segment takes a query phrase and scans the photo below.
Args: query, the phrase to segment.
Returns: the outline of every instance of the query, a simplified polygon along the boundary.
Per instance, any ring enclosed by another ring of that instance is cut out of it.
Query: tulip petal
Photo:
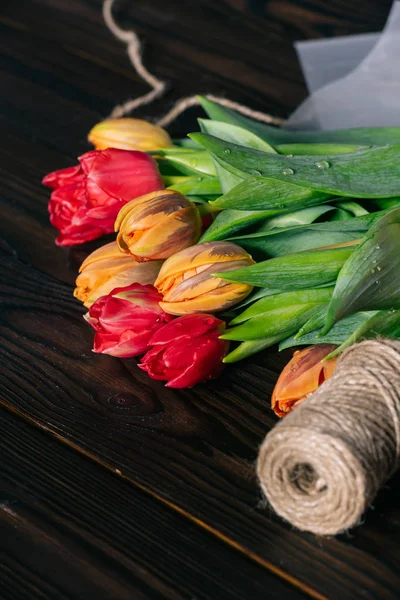
[[[278,416],[282,417],[293,408],[294,404],[304,399],[318,388],[334,371],[336,364],[336,359],[331,359],[325,362],[322,362],[324,358],[334,350],[336,346],[328,344],[321,344],[308,347],[303,350],[295,352],[293,357],[285,367],[280,376],[272,394],[271,405],[274,411]]]

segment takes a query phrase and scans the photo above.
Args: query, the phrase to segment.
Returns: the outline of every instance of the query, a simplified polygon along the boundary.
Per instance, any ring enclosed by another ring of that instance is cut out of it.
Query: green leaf
[[[332,197],[330,194],[313,190],[286,182],[282,182],[277,180],[253,176],[240,183],[226,193],[215,201],[215,205],[219,208],[241,210],[295,210],[324,203],[328,199]]]
[[[305,155],[309,156],[314,155],[329,155],[342,154],[356,151],[361,148],[359,144],[346,144],[324,143],[300,143],[298,144],[294,143],[292,144],[281,144],[276,146],[275,148],[278,153],[288,156],[296,156]],[[220,136],[215,134],[217,138]]]
[[[259,339],[261,337],[279,337],[282,339],[298,330],[312,315],[319,307],[317,303],[308,302],[310,303],[296,304],[281,307],[250,319],[244,323],[227,330],[220,338],[227,340],[243,341]]]
[[[222,240],[227,238],[243,228],[263,220],[273,215],[275,215],[280,211],[246,211],[224,210],[219,213],[214,221],[203,235],[199,242],[200,243],[208,241]]]
[[[164,178],[164,182],[168,189],[172,189],[180,192],[186,195],[195,195],[199,196],[204,195],[208,196],[211,195],[217,195],[221,193],[221,187],[218,178],[214,177],[204,177],[200,176],[194,178],[190,177],[174,178],[173,182]]]
[[[360,312],[338,321],[327,335],[322,338],[320,335],[320,329],[313,330],[299,338],[295,335],[291,335],[282,341],[279,346],[280,351],[284,349],[302,345],[303,346],[326,343],[339,345],[343,343],[366,321],[376,313],[373,312]]]
[[[214,161],[208,152],[203,150],[177,149],[172,148],[159,151],[157,161],[158,165],[161,166],[164,164],[170,165],[174,167],[184,174],[192,175],[198,173],[212,176],[216,176],[216,171]]]
[[[400,308],[400,282],[399,278],[400,234],[400,207],[389,212],[374,223],[363,240],[357,247],[341,269],[337,279],[335,288],[328,311],[326,322],[322,335],[326,334],[335,322],[350,314],[363,310],[380,310],[395,308]]]
[[[212,274],[228,281],[238,282],[260,287],[274,289],[280,291],[313,288],[336,280],[338,274],[344,263],[354,251],[354,247],[345,247],[326,250],[317,250],[287,255],[274,258],[232,271]]]
[[[205,119],[198,119],[201,131],[204,133],[209,134],[225,141],[269,153],[276,153],[276,150],[269,144],[249,130],[238,126],[220,121]],[[228,155],[230,152],[228,147],[228,149]]]
[[[351,345],[363,339],[376,339],[377,337],[381,337],[393,339],[400,339],[400,310],[390,310],[388,311],[377,311],[374,313],[370,313],[371,317],[366,320],[335,350],[328,356],[331,357],[336,356],[342,352]]]
[[[392,209],[397,207],[400,206],[400,197],[396,197],[398,198],[380,199],[375,199],[374,202],[380,209]]]
[[[193,203],[198,204],[205,204],[210,207],[210,203],[215,199],[215,195],[206,196],[208,195],[187,195],[188,199],[192,201]]]
[[[354,217],[357,217],[369,214],[369,211],[367,210],[358,203],[353,201],[347,201],[347,200],[343,202],[337,202],[336,200],[336,206],[346,211],[351,213]]]
[[[260,257],[277,257],[324,247],[345,244],[350,244],[363,237],[371,227],[386,211],[379,212],[353,218],[346,221],[332,221],[295,226],[233,237],[229,239],[242,247],[250,253],[256,254]]]
[[[366,128],[358,128],[337,130],[315,131],[284,129],[270,126],[248,118],[230,109],[224,107],[202,96],[197,96],[198,100],[205,111],[210,118],[240,126],[251,131],[274,146],[278,144],[291,143],[332,143],[366,145],[373,145],[396,144],[400,143],[400,128],[394,127]]]
[[[256,233],[267,232],[277,228],[285,228],[314,223],[313,222],[317,219],[328,212],[337,210],[335,206],[326,204],[314,206],[291,212],[287,212],[268,219],[258,229]]]
[[[240,170],[252,175],[258,175],[287,182],[289,178],[291,183],[332,194],[364,198],[382,198],[400,195],[400,144],[389,146],[376,146],[341,155],[297,156],[290,158],[282,155],[266,153],[223,141],[207,134],[197,133],[190,136],[204,147],[226,168]],[[229,155],[225,150],[230,150]]]
[[[173,139],[174,147],[188,149],[186,148],[193,149],[199,149],[200,147],[197,143],[190,139],[191,138],[185,137],[187,138],[183,138]]]
[[[223,363],[234,363],[261,351],[267,348],[272,346],[277,343],[282,339],[281,335],[275,336],[248,341],[243,342],[232,351],[223,359]]]
[[[263,316],[269,313],[286,307],[320,303],[329,303],[334,288],[332,287],[308,289],[294,291],[284,292],[262,298],[253,304],[242,313],[234,318],[229,325],[236,325],[253,318]]]
[[[267,296],[271,296],[280,293],[279,289],[262,288],[260,289],[256,289],[248,296],[247,296],[245,300],[238,305],[235,306],[233,310],[236,312],[242,310],[243,308],[256,301]]]
[[[201,131],[215,136],[223,140],[230,142],[238,143],[247,147],[274,153],[275,151],[271,146],[247,130],[237,126],[217,121],[202,119],[198,119]],[[239,175],[231,172],[223,167],[219,162],[214,159],[216,168],[221,184],[222,191],[225,193],[242,181],[246,176],[246,174]]]
[[[325,322],[327,311],[328,305],[324,304],[319,307],[319,310],[315,312],[312,316],[299,330],[295,336],[295,339],[298,339],[310,332],[312,332],[317,329],[320,330],[323,326]]]

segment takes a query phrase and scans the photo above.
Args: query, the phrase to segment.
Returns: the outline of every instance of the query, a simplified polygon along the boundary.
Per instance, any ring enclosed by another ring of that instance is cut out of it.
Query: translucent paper
[[[392,8],[385,27],[381,34],[370,34],[296,43],[296,47],[309,90],[311,95],[293,112],[285,127],[300,129],[337,129],[355,127],[400,126],[400,1],[395,1]]]

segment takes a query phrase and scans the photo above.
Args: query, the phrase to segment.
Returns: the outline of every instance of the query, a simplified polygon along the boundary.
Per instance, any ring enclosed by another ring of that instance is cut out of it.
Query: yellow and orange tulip
[[[106,120],[95,125],[89,133],[88,137],[88,141],[92,143],[97,150],[103,150],[109,148],[114,148],[128,150],[138,150],[146,152],[173,146],[171,138],[164,129],[146,121],[132,118],[117,118]]]
[[[213,273],[232,270],[255,263],[250,255],[240,247],[233,243],[225,241],[218,241],[199,244],[181,251],[172,256],[164,263],[154,284],[163,296],[163,301],[159,304],[165,312],[176,315],[180,315],[201,312],[216,312],[228,309],[245,298],[250,292],[252,287],[246,284],[228,282],[218,277],[214,277]]]
[[[326,380],[331,377],[335,369],[337,358],[332,358],[326,361],[322,360],[331,353],[338,346],[327,344],[312,345],[300,351],[295,352],[292,358],[284,368],[280,375],[273,392],[271,402],[272,409],[278,417],[283,417],[302,402],[311,394]]]
[[[165,259],[185,248],[195,244],[200,235],[201,227],[201,221],[199,213],[195,205],[181,193],[170,190],[160,190],[135,199],[128,203],[120,210],[115,223],[115,229],[118,233],[117,240],[120,251],[131,254],[138,262],[153,260]]]
[[[150,263],[142,264],[135,261],[131,256],[121,253],[115,241],[103,246],[90,254],[82,264],[79,270],[79,274],[76,280],[76,287],[74,291],[74,296],[78,299],[83,302],[84,306],[88,308],[100,297],[108,294],[114,289],[118,287],[124,287],[136,282],[145,285],[154,283],[161,265],[161,261],[155,261]]]

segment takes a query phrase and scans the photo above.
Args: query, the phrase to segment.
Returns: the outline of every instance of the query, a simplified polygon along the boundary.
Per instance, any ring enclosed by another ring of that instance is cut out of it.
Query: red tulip
[[[114,223],[119,211],[128,201],[143,195],[164,188],[155,160],[144,152],[109,148],[103,151],[93,150],[79,157],[79,165],[49,173],[43,180],[43,184],[54,189],[49,203],[50,221],[61,232],[56,241],[59,246],[67,246],[84,243],[114,231]]]
[[[159,301],[163,298],[152,285],[143,285],[135,283],[129,286],[114,289],[109,295],[98,298],[93,304],[84,318],[95,329],[96,333],[94,340],[94,352],[108,354],[122,358],[137,356],[146,352],[150,346],[149,342],[154,333],[173,318],[160,308]]]
[[[149,343],[153,347],[146,354],[138,366],[149,374],[153,379],[167,381],[166,387],[177,388],[184,388],[191,387],[198,383],[218,376],[223,368],[222,361],[228,350],[228,343],[224,340],[219,339],[225,328],[224,322],[209,314],[189,314],[175,319],[163,327],[153,335]]]

